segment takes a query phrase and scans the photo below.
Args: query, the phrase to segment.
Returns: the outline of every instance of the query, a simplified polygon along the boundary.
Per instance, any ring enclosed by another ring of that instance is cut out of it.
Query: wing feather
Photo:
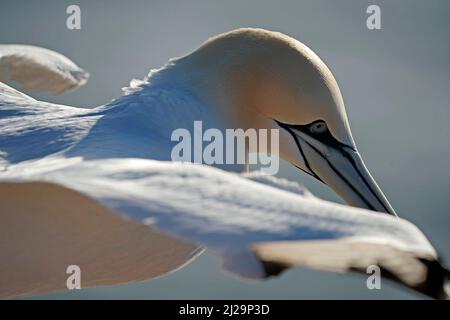
[[[56,52],[46,49],[38,47],[25,45],[0,45],[0,82],[13,81],[19,82],[25,90],[44,91],[50,92],[54,95],[58,95],[69,90],[79,87],[85,84],[89,77],[89,74],[78,66],[68,58]]]
[[[421,231],[408,221],[384,215],[375,215],[369,211],[328,202],[301,192],[291,192],[298,189],[281,182],[260,183],[242,176],[206,166],[139,159],[120,159],[84,160],[80,158],[53,158],[49,157],[31,163],[21,163],[11,166],[0,177],[10,181],[48,181],[77,191],[96,200],[100,204],[138,223],[149,224],[165,233],[206,247],[222,259],[223,265],[227,270],[244,277],[263,278],[292,266],[304,266],[335,271],[355,271],[364,272],[369,265],[376,264],[392,279],[406,286],[433,297],[443,297],[443,289],[448,273],[440,264],[436,252]]]
[[[45,293],[67,289],[66,281],[69,276],[66,272],[67,266],[76,265],[81,268],[81,287],[117,284],[144,280],[162,276],[183,266],[202,251],[196,244],[160,232],[148,226],[128,220],[80,193],[53,183],[39,182],[8,183],[2,182],[0,186],[0,297],[6,297]]]

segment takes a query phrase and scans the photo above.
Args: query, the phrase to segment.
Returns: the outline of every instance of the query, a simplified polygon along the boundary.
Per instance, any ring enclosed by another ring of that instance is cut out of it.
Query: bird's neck
[[[70,151],[71,155],[81,155],[93,158],[114,157],[127,157],[148,158],[165,161],[171,161],[173,148],[182,140],[175,133],[181,129],[189,133],[192,148],[199,147],[200,140],[203,148],[206,144],[203,140],[203,133],[210,128],[224,130],[224,124],[207,105],[188,89],[177,81],[169,82],[156,81],[152,82],[131,83],[124,96],[104,106],[97,108],[92,111],[100,115],[96,123],[92,127],[88,135],[74,147]],[[228,171],[241,171],[243,166],[229,166]],[[192,150],[191,162],[199,162],[194,157],[195,152]]]

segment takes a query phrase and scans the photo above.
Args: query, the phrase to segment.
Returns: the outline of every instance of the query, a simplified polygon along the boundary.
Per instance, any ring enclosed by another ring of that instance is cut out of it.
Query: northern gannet
[[[83,271],[82,286],[113,284],[154,278],[180,268],[207,248],[219,257],[224,269],[246,278],[266,278],[292,266],[303,266],[334,271],[365,271],[369,265],[379,265],[386,276],[431,297],[444,298],[448,271],[440,264],[438,255],[421,231],[411,223],[395,216],[395,212],[366,168],[355,146],[338,85],[331,72],[315,53],[299,41],[280,33],[259,29],[246,28],[224,33],[210,39],[192,53],[172,60],[160,69],[151,71],[143,81],[133,80],[123,96],[103,106],[84,109],[37,101],[4,84],[0,84],[0,270],[0,296],[17,296],[65,289],[66,267],[76,263]],[[319,199],[297,184],[273,177],[250,173],[237,174],[209,166],[170,161],[170,133],[177,128],[190,128],[195,120],[202,120],[207,127],[280,129],[280,157],[328,185],[353,207],[336,204]],[[56,94],[83,84],[89,75],[62,55],[38,47],[0,46],[1,80],[17,80],[30,89],[48,90]],[[392,215],[377,214],[373,211],[385,212]]]

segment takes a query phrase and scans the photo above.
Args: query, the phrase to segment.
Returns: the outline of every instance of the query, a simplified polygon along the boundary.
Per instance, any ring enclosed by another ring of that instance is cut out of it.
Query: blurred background
[[[431,240],[446,262],[450,262],[450,44],[450,2],[446,0],[418,0],[374,1],[356,0],[326,1],[310,0],[274,1],[260,0],[206,1],[82,0],[76,1],[54,0],[0,0],[0,43],[20,43],[42,46],[65,54],[92,74],[88,84],[77,91],[59,97],[30,93],[35,98],[58,103],[86,107],[101,105],[121,95],[121,90],[133,78],[143,78],[151,68],[161,67],[168,59],[191,52],[210,36],[239,27],[259,27],[285,33],[305,43],[321,57],[334,73],[343,94],[354,137],[367,165],[399,215],[417,224]],[[415,299],[421,297],[384,280],[381,290],[367,290],[365,276],[336,274],[300,269],[292,270],[265,282],[249,282],[240,280],[223,273],[212,256],[204,254],[185,268],[162,278],[135,284],[93,288],[33,297],[41,299],[93,299],[97,298],[174,299],[306,299],[313,298],[336,299]],[[334,201],[342,202],[332,191],[283,162],[279,176],[304,183],[317,196]],[[81,30],[67,30],[66,25],[66,7],[74,3],[81,7]],[[381,30],[368,30],[366,26],[367,8],[371,3],[381,7]]]

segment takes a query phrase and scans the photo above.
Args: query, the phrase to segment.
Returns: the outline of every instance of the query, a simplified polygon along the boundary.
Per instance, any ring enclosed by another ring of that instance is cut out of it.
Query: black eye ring
[[[309,131],[313,134],[322,134],[328,131],[328,130],[327,126],[325,122],[320,120],[313,123],[309,126]]]
[[[342,143],[335,138],[334,138],[324,120],[317,120],[311,123],[304,125],[298,125],[286,124],[273,119],[279,126],[286,130],[293,135],[295,135],[295,130],[302,132],[304,134],[308,135],[317,140],[327,145],[338,149],[347,148],[357,152],[354,146],[349,145]],[[316,130],[318,124],[322,124],[318,126],[320,130]]]

